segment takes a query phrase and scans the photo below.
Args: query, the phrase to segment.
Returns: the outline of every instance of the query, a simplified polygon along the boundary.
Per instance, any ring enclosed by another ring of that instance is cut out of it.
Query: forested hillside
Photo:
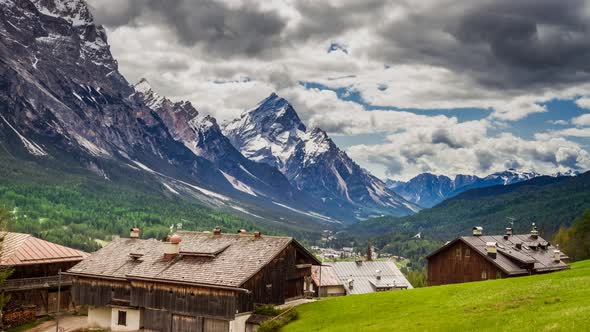
[[[542,234],[550,238],[563,225],[568,226],[572,224],[574,219],[590,207],[590,171],[575,177],[541,177],[508,186],[497,186],[467,191],[430,209],[423,210],[416,215],[400,218],[385,217],[367,220],[351,228],[351,233],[373,236],[391,232],[421,232],[426,236],[437,239],[447,240],[462,234],[467,234],[474,225],[483,226],[486,233],[501,233],[513,220],[516,233],[530,231],[532,221],[536,223]]]
[[[17,159],[6,153],[0,153],[0,208],[8,211],[11,217],[8,228],[12,231],[29,233],[50,241],[89,251],[95,250],[103,240],[109,240],[112,235],[127,235],[130,227],[141,227],[143,237],[161,238],[170,232],[170,226],[180,223],[185,230],[208,230],[220,225],[225,232],[234,232],[242,228],[250,230],[257,229],[267,233],[291,234],[305,239],[311,236],[306,232],[280,224],[257,223],[207,207],[197,205],[194,201],[182,198],[166,191],[161,185],[142,172],[130,173],[114,178],[117,174],[115,165],[109,172],[113,178],[107,180],[80,167],[71,167],[62,163],[56,166],[56,160],[48,160],[53,165],[45,165],[23,159]]]

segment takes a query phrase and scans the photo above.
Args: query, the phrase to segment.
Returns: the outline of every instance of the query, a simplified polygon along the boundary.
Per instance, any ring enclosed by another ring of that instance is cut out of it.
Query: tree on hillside
[[[561,249],[569,256],[572,261],[584,260],[585,259],[590,259],[590,210],[586,210],[584,214],[575,219],[574,223],[570,228],[562,227],[554,237],[553,242],[560,245]]]

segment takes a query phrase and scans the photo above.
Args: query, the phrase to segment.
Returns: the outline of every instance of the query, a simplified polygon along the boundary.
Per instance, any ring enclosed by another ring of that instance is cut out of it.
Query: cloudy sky
[[[425,0],[418,1],[356,0],[323,1],[309,0],[90,0],[97,22],[106,26],[113,53],[118,60],[122,73],[132,82],[145,76],[158,92],[171,98],[189,100],[202,112],[214,115],[221,122],[231,120],[274,91],[289,100],[309,127],[320,126],[360,164],[382,178],[406,179],[422,172],[454,175],[459,173],[484,175],[511,167],[547,173],[571,169],[590,170],[590,0],[518,0],[473,1]]]

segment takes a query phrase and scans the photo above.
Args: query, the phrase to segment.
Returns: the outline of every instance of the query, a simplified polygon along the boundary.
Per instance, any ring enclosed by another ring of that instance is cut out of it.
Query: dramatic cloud
[[[309,127],[318,126],[336,136],[350,136],[348,151],[376,175],[404,178],[425,170],[447,174],[466,173],[484,174],[509,167],[534,169],[541,172],[573,168],[581,170],[588,169],[589,129],[587,115],[560,117],[550,105],[552,100],[568,100],[579,108],[590,109],[590,3],[582,0],[559,1],[547,0],[483,0],[479,1],[435,0],[414,1],[298,0],[276,1],[238,0],[91,0],[96,20],[106,26],[112,50],[124,75],[132,82],[146,76],[158,92],[174,99],[190,100],[201,112],[213,115],[222,123],[238,116],[274,91],[291,101]],[[531,117],[543,117],[541,125],[528,125]],[[471,109],[470,116],[453,114],[458,109]],[[370,139],[371,145],[362,139],[372,135],[381,137]],[[302,82],[312,83],[304,89]]]

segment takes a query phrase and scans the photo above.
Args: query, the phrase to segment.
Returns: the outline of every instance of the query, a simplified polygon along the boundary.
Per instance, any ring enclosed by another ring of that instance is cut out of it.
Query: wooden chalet
[[[3,318],[6,325],[12,325],[13,318],[20,321],[23,311],[33,315],[41,315],[57,312],[59,271],[65,271],[89,256],[87,253],[39,239],[27,234],[7,232],[0,232],[1,243],[0,254],[0,270],[13,270],[11,275],[5,282],[2,288],[11,298],[10,302],[5,306]],[[71,279],[67,277],[62,277],[61,288],[60,311],[66,311],[73,308],[70,291]]]
[[[289,237],[262,236],[259,232],[252,234],[224,234],[217,228],[212,232],[180,232],[170,237],[168,242],[139,239],[139,229],[132,230],[131,237],[114,241],[68,271],[73,280],[73,296],[76,303],[89,305],[88,319],[90,326],[108,328],[114,331],[146,330],[153,331],[193,331],[206,332],[229,331],[236,332],[251,329],[247,322],[256,304],[283,304],[287,299],[302,297],[311,286],[305,282],[311,276],[311,265],[319,263],[301,244]]]
[[[568,259],[561,251],[539,236],[537,231],[534,227],[530,234],[514,235],[511,228],[507,228],[505,235],[483,236],[481,227],[473,227],[473,236],[460,237],[450,242],[427,256],[428,286],[486,280],[553,272],[570,268],[564,261]]]

